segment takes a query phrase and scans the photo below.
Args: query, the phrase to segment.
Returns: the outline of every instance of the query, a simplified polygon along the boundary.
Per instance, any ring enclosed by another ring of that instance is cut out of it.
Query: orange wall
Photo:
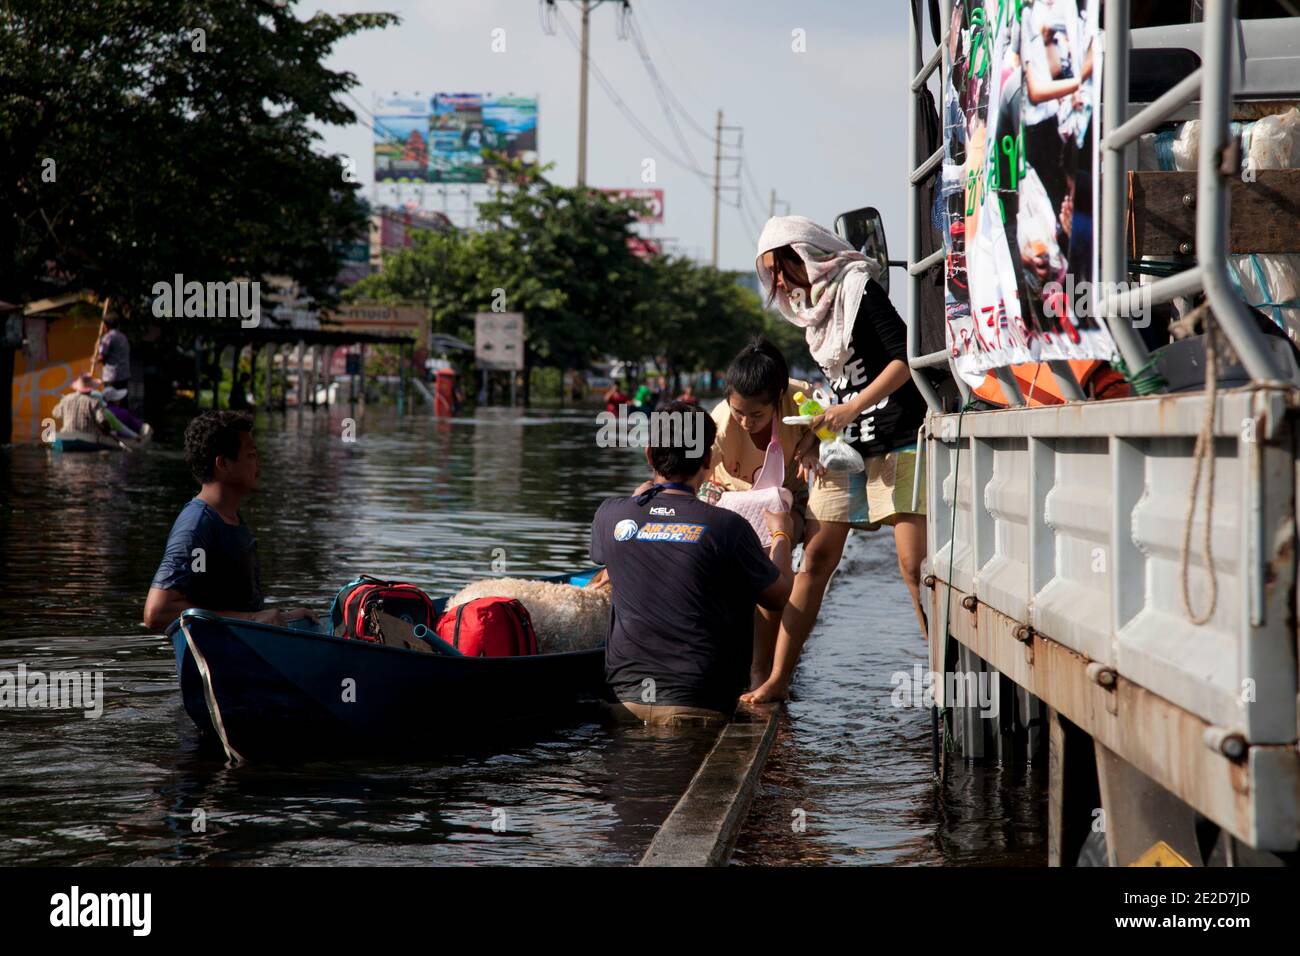
[[[50,416],[53,408],[63,394],[70,390],[71,382],[77,375],[90,370],[90,361],[95,348],[99,322],[98,318],[60,317],[47,322],[47,361],[34,366],[24,350],[16,351],[12,396],[13,407],[11,440],[15,443],[37,442],[41,440],[41,422]]]

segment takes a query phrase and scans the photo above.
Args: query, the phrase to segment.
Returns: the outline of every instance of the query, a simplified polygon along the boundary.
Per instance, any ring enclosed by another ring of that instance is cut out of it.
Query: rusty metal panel
[[[1039,631],[1094,660],[1113,664],[1110,623],[1110,556],[1111,474],[1108,438],[1059,438],[1052,440],[1053,468],[1042,514],[1042,528],[1047,540],[1042,549],[1050,570],[1035,591],[1030,623]]]
[[[953,636],[983,628],[986,609],[1011,623],[997,638],[1011,644],[996,659],[985,654],[990,634],[979,634],[980,655],[1023,687],[1024,675],[1006,662],[1034,653],[1010,633],[1023,624],[1085,661],[1110,667],[1126,682],[1223,735],[1237,735],[1249,746],[1281,747],[1260,759],[1277,781],[1291,781],[1269,813],[1269,825],[1236,819],[1234,832],[1268,832],[1275,843],[1279,829],[1295,828],[1295,766],[1283,772],[1276,762],[1296,761],[1297,719],[1296,547],[1297,425],[1285,389],[1252,385],[1215,396],[1214,483],[1210,513],[1212,564],[1203,557],[1208,461],[1204,462],[1188,548],[1183,547],[1193,486],[1195,438],[1210,407],[1202,393],[965,414],[957,441],[956,416],[932,416],[930,424],[930,572],[936,576],[935,607],[950,605],[946,618],[932,619],[936,639],[945,619]],[[1181,748],[1208,748],[1194,735],[1165,741],[1171,749],[1136,764],[1158,780],[1150,761],[1187,762]],[[1157,728],[1121,716],[1114,736],[1151,739]],[[1063,688],[1037,678],[1032,692],[1075,719],[1058,697]],[[1198,625],[1183,604],[1184,572],[1193,613],[1214,610]],[[1215,819],[1233,818],[1237,811],[1216,806]],[[1195,784],[1180,783],[1197,809]],[[960,602],[967,595],[979,601],[975,611]],[[941,648],[935,648],[931,664],[942,667]],[[949,581],[956,597],[946,602]]]
[[[979,566],[977,592],[1016,619],[1027,619],[1030,595],[1029,556],[1030,488],[1025,478],[1030,468],[1029,440],[1017,439],[978,440],[977,447],[987,450],[988,463],[978,463],[977,474],[986,473],[987,478],[982,487],[980,518],[976,520],[979,531]]]

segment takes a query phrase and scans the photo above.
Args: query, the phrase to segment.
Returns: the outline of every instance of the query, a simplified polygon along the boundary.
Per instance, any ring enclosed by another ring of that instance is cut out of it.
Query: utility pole
[[[721,192],[721,172],[722,150],[723,113],[719,108],[716,119],[715,151],[714,196],[712,232],[712,264],[715,270],[718,266],[719,254],[719,235]]]
[[[788,215],[790,205],[789,201],[779,200],[777,198],[775,189],[770,190],[769,218],[776,216],[776,209],[778,202],[785,207],[783,214]]]
[[[572,0],[581,9],[580,66],[579,119],[577,173],[577,185],[581,187],[586,185],[587,161],[588,91],[588,78],[590,62],[590,20],[591,10],[610,0]],[[545,5],[544,12],[554,14],[557,0],[542,0]],[[547,21],[544,15],[543,28],[548,35],[554,35],[553,21]],[[625,17],[630,11],[629,0],[621,0]],[[624,38],[620,33],[620,39]]]
[[[587,139],[589,48],[590,13],[592,6],[591,0],[582,0],[580,71],[579,135],[578,154],[577,186],[581,188],[586,184]]]

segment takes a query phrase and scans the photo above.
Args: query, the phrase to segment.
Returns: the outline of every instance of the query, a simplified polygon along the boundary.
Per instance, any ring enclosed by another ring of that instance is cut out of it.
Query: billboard
[[[600,190],[612,199],[631,200],[641,203],[644,211],[637,215],[637,222],[644,224],[662,224],[664,220],[664,190],[651,188],[605,188]]]
[[[537,163],[538,98],[471,93],[437,93],[427,97],[380,97],[374,111],[374,162],[376,182],[493,183],[501,181],[501,173],[487,162],[482,153],[490,149],[531,166]]]
[[[959,374],[975,385],[992,369],[1013,364],[1058,359],[1110,359],[1116,351],[1108,331],[1096,318],[1096,303],[1061,291],[1095,289],[1098,265],[1094,232],[1099,194],[1097,124],[1099,109],[1102,45],[1098,0],[1057,0],[1027,4],[970,0],[957,0],[953,8],[948,51],[951,64],[943,91],[943,229],[946,252],[945,337]]]

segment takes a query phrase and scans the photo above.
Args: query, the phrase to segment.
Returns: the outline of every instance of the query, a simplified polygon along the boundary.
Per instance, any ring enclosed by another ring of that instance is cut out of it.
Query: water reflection
[[[240,863],[630,863],[638,859],[712,742],[708,735],[663,740],[649,730],[578,724],[496,753],[468,753],[416,764],[356,762],[228,769],[196,743],[194,728],[180,707],[170,646],[137,624],[171,522],[195,489],[173,433],[147,453],[54,454],[39,447],[0,449],[0,608],[7,623],[0,637],[0,668],[103,670],[106,700],[100,721],[65,712],[0,710],[0,764],[6,768],[0,807],[0,864],[173,862]],[[644,476],[644,459],[637,450],[597,450],[592,413],[488,411],[475,418],[440,420],[373,407],[258,416],[263,486],[243,510],[259,541],[266,593],[276,600],[325,608],[339,584],[363,571],[409,580],[439,595],[491,574],[494,549],[504,548],[505,574],[556,573],[587,565],[589,521],[600,499],[633,488]],[[852,538],[799,674],[793,703],[737,854],[738,863],[890,862],[905,863],[1042,862],[1041,785],[1037,771],[1003,782],[991,771],[956,776],[941,793],[931,787],[928,714],[889,706],[890,675],[925,659],[887,537]],[[806,831],[792,831],[792,812],[806,811]],[[341,440],[352,416],[356,442]]]
[[[898,577],[891,536],[853,534],[846,546],[844,559],[830,586],[818,624],[805,648],[787,713],[734,860],[738,865],[839,863],[929,865],[1046,865],[1046,767],[958,765],[938,788],[933,782],[929,711],[892,706],[893,673],[929,665],[906,591]]]
[[[194,488],[174,438],[143,454],[58,455],[33,446],[0,450],[0,570],[6,583],[0,603],[9,624],[0,640],[0,668],[103,670],[106,708],[100,720],[84,720],[79,713],[0,710],[0,759],[7,771],[0,805],[0,865],[196,861],[210,863],[628,863],[637,860],[693,774],[711,739],[696,736],[657,741],[648,731],[580,723],[495,753],[466,753],[413,765],[360,761],[228,769],[204,748],[180,706],[170,645],[138,626],[143,600],[171,523]],[[530,414],[499,410],[475,419],[397,418],[389,409],[356,410],[354,443],[342,440],[350,408],[258,418],[256,433],[262,453],[261,489],[243,510],[259,541],[266,591],[276,599],[324,608],[338,585],[361,571],[380,572],[445,594],[489,573],[494,548],[505,548],[507,573],[553,573],[586,566],[590,515],[600,498],[636,486],[644,463],[633,451],[595,454],[593,417],[586,413]]]

